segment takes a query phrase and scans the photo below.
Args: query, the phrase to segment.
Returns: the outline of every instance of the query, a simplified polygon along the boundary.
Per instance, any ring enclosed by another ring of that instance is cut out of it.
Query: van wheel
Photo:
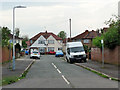
[[[84,62],[87,62],[86,58],[85,60],[84,58]]]
[[[73,64],[73,61],[69,60],[69,63],[72,64]]]

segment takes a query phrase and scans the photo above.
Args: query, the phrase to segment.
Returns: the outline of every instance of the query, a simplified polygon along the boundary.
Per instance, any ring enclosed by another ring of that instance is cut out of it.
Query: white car
[[[40,53],[37,51],[33,51],[32,53],[31,51],[30,58],[39,58],[40,60]]]

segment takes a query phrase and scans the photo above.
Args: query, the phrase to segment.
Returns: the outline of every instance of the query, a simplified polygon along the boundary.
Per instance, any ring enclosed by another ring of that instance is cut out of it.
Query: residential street
[[[42,55],[40,59],[36,59],[35,63],[33,64],[28,73],[26,77],[26,78],[21,80],[16,83],[2,87],[5,88],[118,88],[118,82],[116,81],[112,81],[99,76],[95,74],[80,67],[73,64],[70,64],[64,61],[63,58],[57,58],[53,55]]]

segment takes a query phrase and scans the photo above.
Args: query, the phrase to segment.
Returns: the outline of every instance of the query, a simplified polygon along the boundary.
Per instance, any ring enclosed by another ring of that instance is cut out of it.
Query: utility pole
[[[104,42],[105,41],[101,40],[102,48],[102,66],[104,69]]]
[[[70,42],[71,40],[71,19],[69,19],[70,27]]]

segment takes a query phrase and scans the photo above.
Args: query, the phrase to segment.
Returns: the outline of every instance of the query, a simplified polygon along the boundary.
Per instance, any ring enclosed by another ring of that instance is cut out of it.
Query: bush
[[[99,47],[97,48],[102,48],[101,40],[103,39],[103,35],[100,37],[96,37],[95,40],[94,38],[92,42],[94,46]]]

